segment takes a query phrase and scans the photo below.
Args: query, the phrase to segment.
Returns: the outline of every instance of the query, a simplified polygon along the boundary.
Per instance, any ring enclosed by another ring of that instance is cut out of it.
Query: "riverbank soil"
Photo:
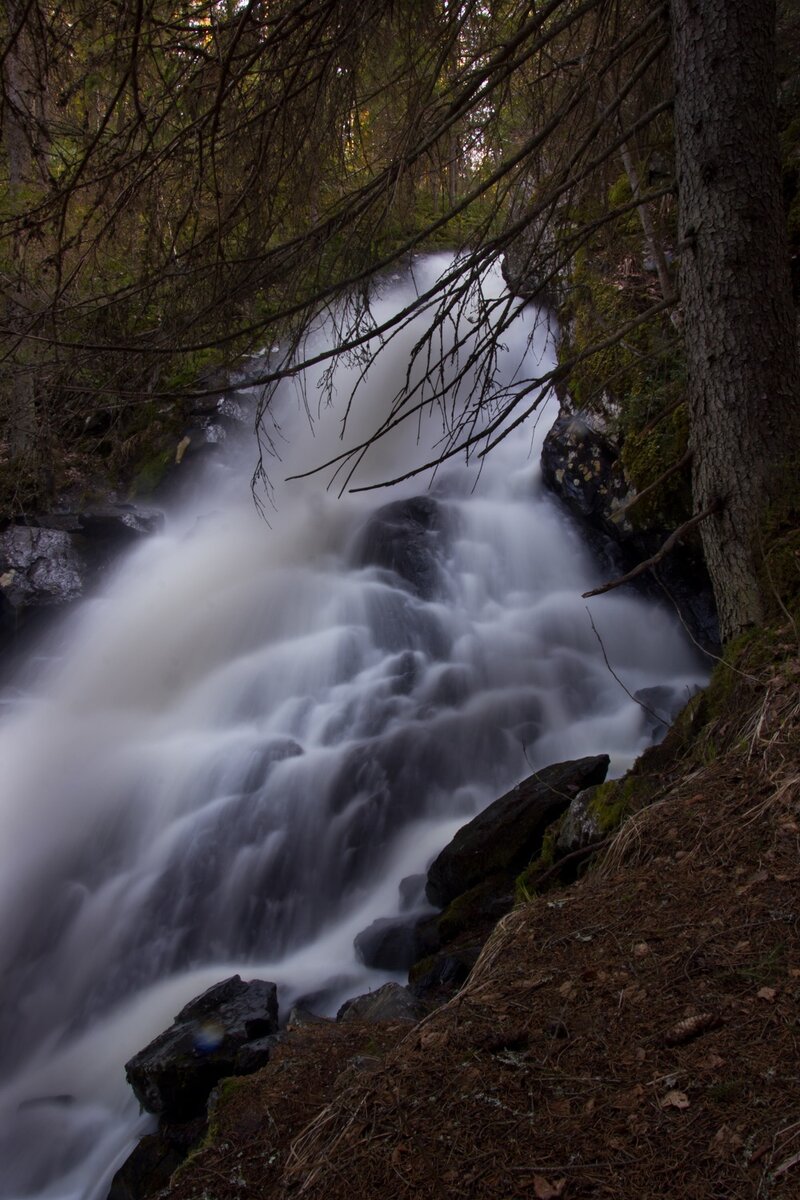
[[[740,647],[732,665],[718,668],[710,687],[679,720],[663,747],[661,787],[654,801],[630,818],[604,855],[576,884],[536,896],[500,921],[462,991],[416,1026],[316,1024],[294,1032],[262,1073],[223,1086],[206,1142],[173,1178],[168,1200],[297,1197],[322,1200],[446,1197],[623,1200],[785,1200],[800,1195],[800,664],[796,628],[789,624]]]

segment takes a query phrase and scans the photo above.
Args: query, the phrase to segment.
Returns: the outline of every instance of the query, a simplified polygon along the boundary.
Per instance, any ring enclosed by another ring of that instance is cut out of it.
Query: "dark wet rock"
[[[221,1078],[242,1072],[237,1066],[237,1058],[249,1044],[257,1043],[278,1032],[277,990],[275,984],[259,980],[246,983],[237,975],[216,985],[186,1005],[175,1018],[175,1023],[126,1064],[126,1076],[143,1108],[170,1121],[183,1121],[203,1113],[211,1089]]]
[[[167,1186],[173,1173],[186,1157],[158,1133],[144,1136],[113,1178],[107,1200],[142,1200],[155,1194]]]
[[[290,1010],[287,1022],[287,1028],[299,1028],[311,1026],[329,1024],[332,1019],[319,1015],[300,1005],[296,1005]]]
[[[251,1074],[263,1068],[269,1061],[275,1048],[282,1040],[281,1035],[276,1034],[246,1042],[235,1054],[232,1074],[239,1076]]]
[[[583,536],[608,579],[620,577],[656,553],[673,530],[666,526],[638,528],[631,518],[637,509],[622,511],[635,494],[625,476],[617,442],[609,421],[597,414],[573,411],[565,396],[557,419],[544,440],[541,460],[543,481],[575,518]],[[637,577],[627,586],[675,608],[700,647],[716,654],[719,649],[719,630],[711,585],[702,555],[696,545],[682,542],[655,567]]]
[[[573,797],[583,788],[604,780],[609,764],[608,756],[602,755],[552,765],[529,777],[491,805],[461,829],[433,862],[429,870],[426,891],[430,902],[443,908],[460,895],[484,881],[491,875],[516,873],[539,851],[546,827],[565,811]]]
[[[417,932],[417,921],[411,914],[403,917],[378,919],[356,936],[354,943],[358,958],[368,967],[386,971],[405,970],[414,963],[423,951]]]
[[[430,956],[414,965],[409,976],[409,988],[413,995],[428,1007],[438,1005],[447,1001],[463,986],[480,954],[481,944],[472,944]]]
[[[159,509],[120,503],[90,506],[76,515],[78,530],[86,537],[100,542],[113,543],[132,543],[143,537],[149,536],[162,530],[164,525],[164,513]]]
[[[493,875],[453,899],[447,907],[436,919],[440,946],[445,946],[466,932],[487,936],[498,920],[514,906],[514,878],[510,872]]]
[[[373,991],[346,1001],[337,1014],[337,1021],[362,1021],[370,1023],[388,1022],[417,1022],[425,1013],[425,1009],[407,988],[397,983],[388,983]]]
[[[432,497],[423,496],[387,504],[371,516],[358,537],[353,556],[355,566],[377,566],[393,572],[406,582],[419,597],[430,598],[441,588],[441,574],[437,558],[440,551],[445,525],[444,513],[441,505]]]
[[[298,757],[303,754],[303,749],[295,740],[287,737],[278,737],[269,740],[262,749],[254,757],[240,785],[242,793],[253,793],[262,788],[271,769],[275,764],[290,758]]]
[[[425,894],[426,874],[415,874],[402,879],[399,885],[400,905],[402,912],[407,912],[419,907],[425,903]]]
[[[171,1176],[201,1139],[206,1131],[206,1122],[202,1119],[176,1125],[163,1125],[158,1132],[144,1136],[113,1177],[107,1200],[145,1200],[156,1195],[168,1186]]]

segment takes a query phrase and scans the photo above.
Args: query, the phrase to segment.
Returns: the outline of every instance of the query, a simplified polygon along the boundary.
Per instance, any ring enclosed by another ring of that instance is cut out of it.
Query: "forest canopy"
[[[722,257],[730,215],[712,205],[701,228],[682,213],[741,174],[742,238],[767,227],[758,255],[774,265],[778,378],[757,384],[787,404],[797,373],[778,162],[773,10],[752,0],[712,0],[699,16],[684,0],[462,0],[103,0],[8,0],[2,20],[2,237],[5,451],[25,502],[56,486],[71,458],[99,446],[117,471],[136,455],[170,407],[203,390],[203,372],[281,339],[284,360],[262,376],[266,409],[274,382],[293,365],[310,320],[337,303],[341,353],[357,352],[375,332],[368,300],[373,281],[418,249],[449,247],[460,253],[436,294],[419,298],[431,311],[431,338],[417,353],[435,358],[436,329],[475,292],[484,268],[501,257],[515,293],[564,306],[568,330],[557,374],[591,399],[631,367],[610,351],[618,346],[674,389],[704,388],[697,363],[682,371],[682,336],[707,320],[676,268],[713,252],[706,272]],[[729,481],[705,481],[699,447],[709,441],[688,395],[696,508],[724,526],[733,510]],[[753,120],[735,149],[741,163],[721,160],[725,137],[709,123],[702,148],[683,135],[707,112],[730,124],[740,103]],[[529,380],[501,403],[503,419],[525,419],[552,379]],[[472,447],[468,412],[454,418],[447,453]],[[738,524],[726,541],[747,541],[752,560],[754,533]],[[416,412],[422,397],[396,400],[392,413]],[[487,321],[485,382],[490,393],[492,340]],[[754,618],[750,613],[724,619],[729,632]],[[774,475],[774,446],[758,448]],[[794,5],[785,4],[784,27],[791,33]],[[752,295],[753,279],[745,263],[741,284]],[[681,398],[658,393],[665,410]]]

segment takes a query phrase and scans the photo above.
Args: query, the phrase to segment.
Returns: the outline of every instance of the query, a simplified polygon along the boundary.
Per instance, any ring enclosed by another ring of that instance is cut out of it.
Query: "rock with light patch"
[[[269,1056],[278,1030],[277,988],[274,983],[258,980],[244,982],[236,975],[212,987],[184,1007],[177,1015],[173,1024],[126,1064],[126,1076],[143,1108],[169,1121],[185,1121],[203,1113],[211,1090],[221,1078],[237,1074],[246,1074],[261,1067]]]

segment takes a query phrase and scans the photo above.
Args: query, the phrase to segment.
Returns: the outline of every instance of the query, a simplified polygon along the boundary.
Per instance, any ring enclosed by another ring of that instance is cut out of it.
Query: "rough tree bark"
[[[688,385],[695,511],[701,512],[719,498],[723,509],[701,525],[704,548],[717,600],[724,640],[761,621],[769,598],[761,564],[770,521],[796,511],[800,438],[798,357],[781,194],[776,121],[775,0],[670,0],[676,93],[675,118],[682,243],[681,286],[689,377]]]
[[[8,0],[7,11],[8,29],[13,38],[5,56],[1,75],[3,94],[3,136],[8,168],[8,199],[12,216],[23,212],[27,201],[26,190],[32,183],[33,156],[31,142],[37,86],[28,32],[23,19],[23,6],[16,0]],[[12,332],[12,341],[16,342],[12,358],[14,369],[7,362],[2,385],[3,417],[11,459],[15,460],[30,455],[35,444],[37,420],[33,369],[28,363],[29,355],[24,344],[24,334],[31,321],[32,298],[25,271],[25,236],[17,226],[11,238],[11,271],[5,294],[5,323]]]

